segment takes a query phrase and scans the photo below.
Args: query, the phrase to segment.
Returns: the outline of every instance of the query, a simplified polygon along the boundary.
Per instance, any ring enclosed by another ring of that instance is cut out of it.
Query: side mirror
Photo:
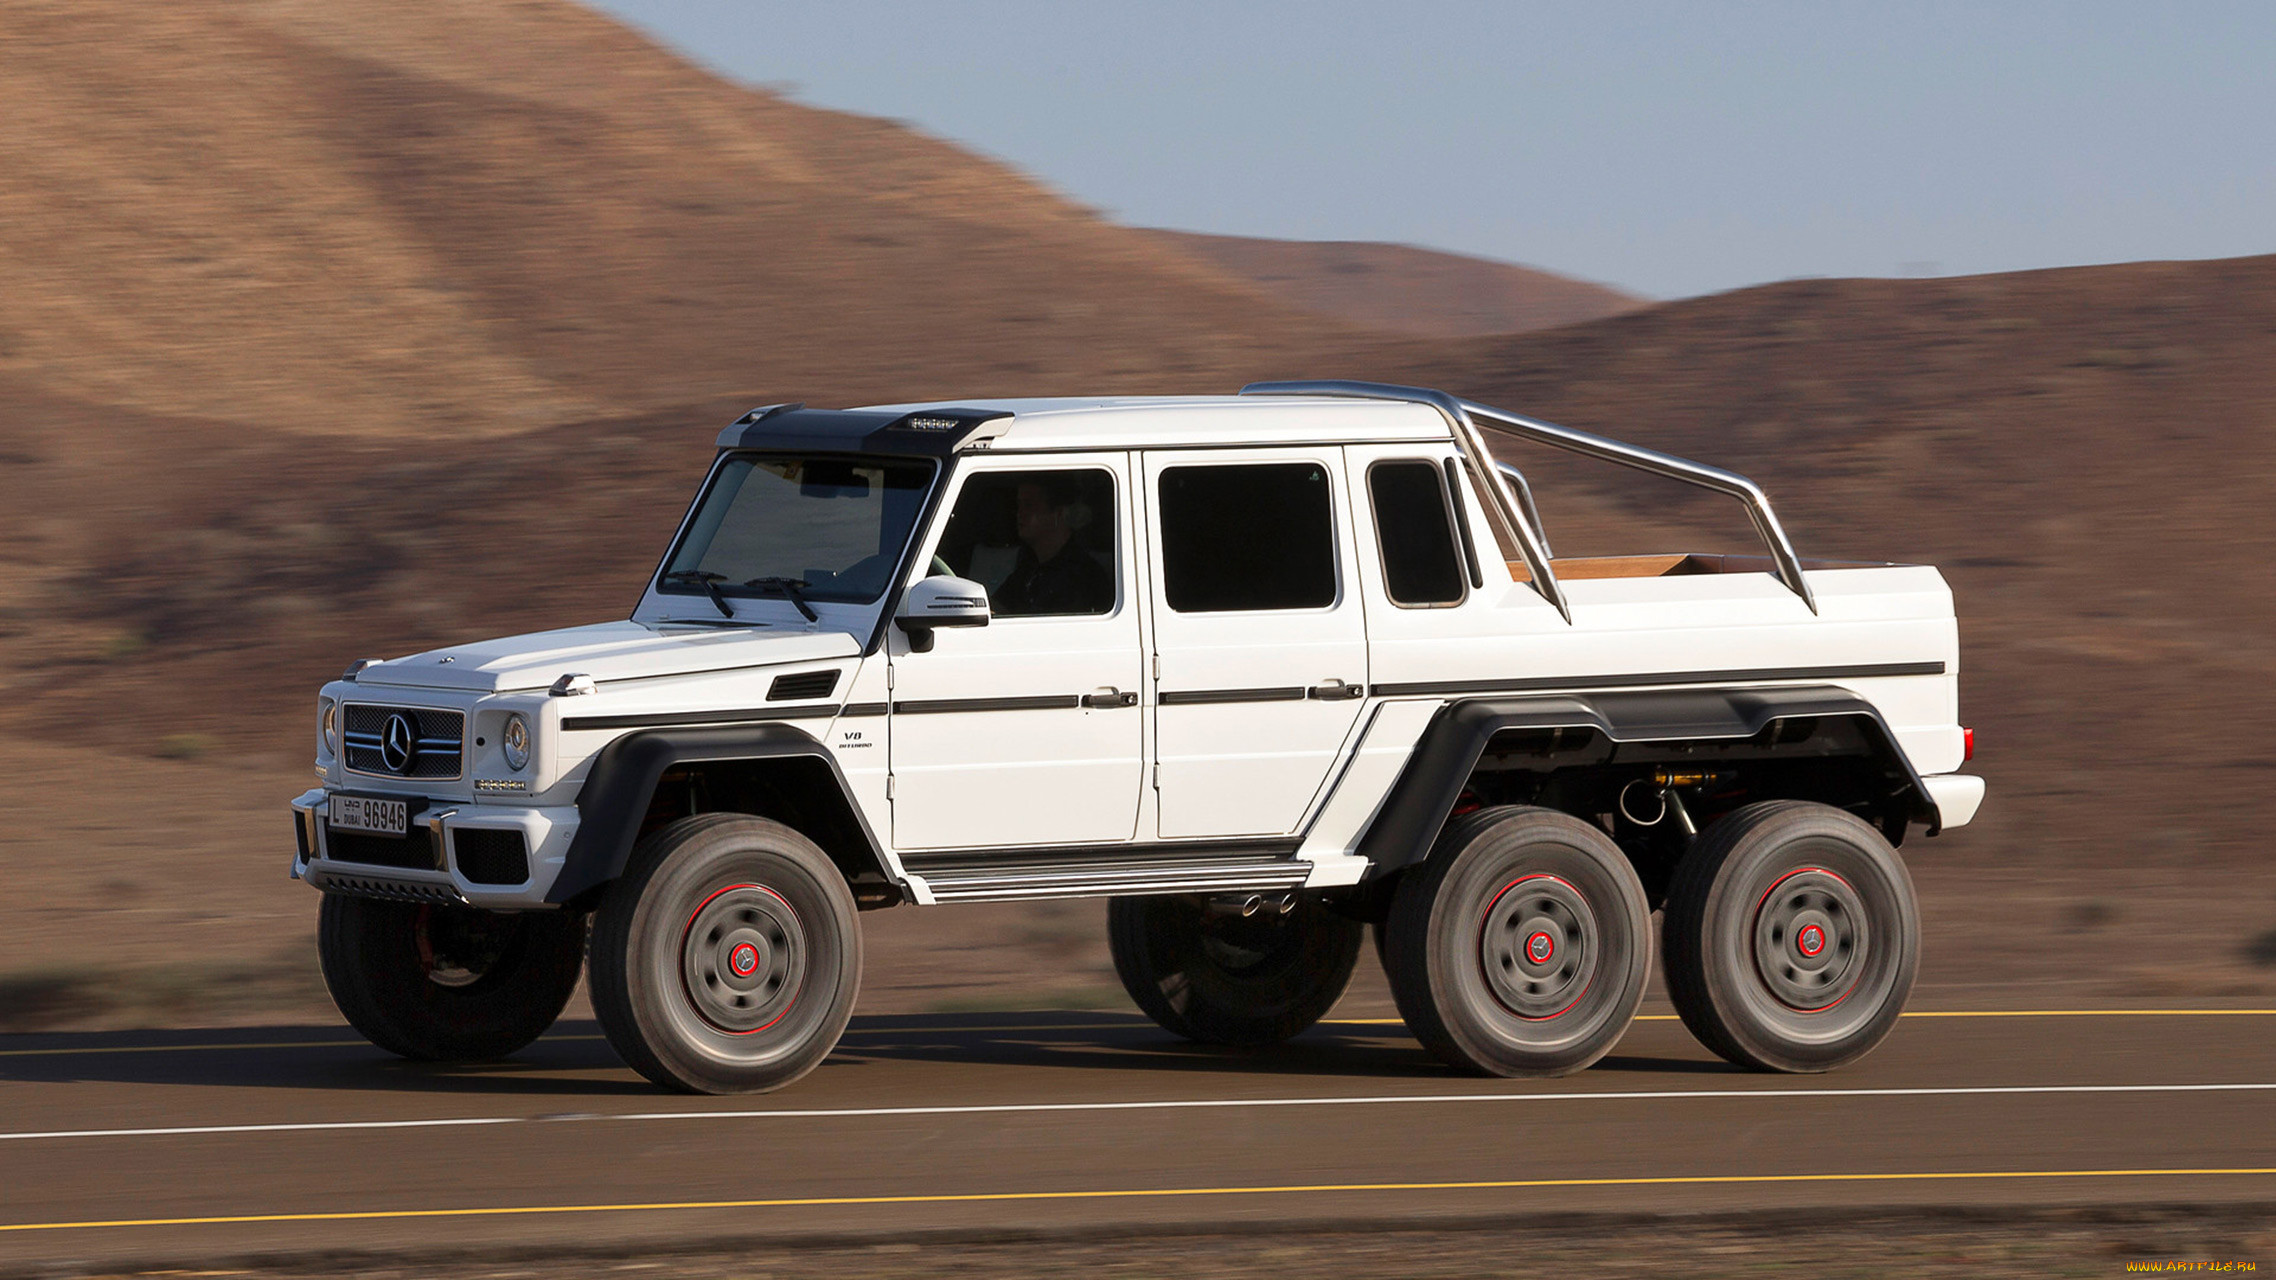
[[[985,588],[978,582],[946,575],[938,575],[921,580],[909,588],[896,613],[896,623],[909,635],[911,652],[927,652],[933,647],[935,628],[987,626],[992,616]]]

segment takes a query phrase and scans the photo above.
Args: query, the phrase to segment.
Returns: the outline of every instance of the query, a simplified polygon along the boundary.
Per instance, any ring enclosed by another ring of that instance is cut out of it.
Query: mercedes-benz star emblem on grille
[[[382,763],[388,770],[400,774],[407,773],[417,756],[418,736],[411,719],[399,713],[390,715],[385,725],[380,751]]]

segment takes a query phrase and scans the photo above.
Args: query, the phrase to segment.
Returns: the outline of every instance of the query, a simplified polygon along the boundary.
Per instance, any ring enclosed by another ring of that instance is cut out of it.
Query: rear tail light
[[[1971,761],[1975,755],[1976,745],[1975,731],[1971,728],[1963,727],[1964,750],[1963,761]]]

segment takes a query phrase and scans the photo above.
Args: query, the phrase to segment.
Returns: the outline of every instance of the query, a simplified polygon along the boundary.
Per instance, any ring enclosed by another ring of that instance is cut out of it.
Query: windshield
[[[921,460],[822,458],[738,455],[723,465],[663,571],[656,590],[669,594],[705,595],[714,588],[726,596],[782,596],[781,582],[797,584],[808,599],[853,603],[872,603],[886,591],[933,478],[934,464]]]

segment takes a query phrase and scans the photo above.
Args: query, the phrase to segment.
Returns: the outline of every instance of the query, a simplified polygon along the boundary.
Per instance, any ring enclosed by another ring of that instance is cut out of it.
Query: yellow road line
[[[2235,1016],[2276,1016],[2276,1009],[2070,1009],[2063,1010],[1919,1011],[1908,1011],[1900,1015],[1904,1018],[2015,1018],[2176,1016],[2199,1017]],[[1324,1020],[1322,1025],[1366,1026],[1403,1026],[1403,1020],[1396,1018]],[[1679,1014],[1639,1015],[1633,1020],[1641,1022],[1677,1021]]]
[[[232,1042],[0,1050],[0,1058],[179,1052],[367,1047],[368,1042],[358,1038],[320,1041]],[[1959,1011],[1907,1011],[1902,1018],[2215,1017],[2230,1016],[2276,1016],[2276,1008],[2266,1009],[2083,1009]],[[1127,1029],[1146,1025],[1135,1020],[1108,1022],[888,1028],[848,1028],[847,1036],[931,1035]],[[1323,1019],[1323,1026],[1403,1026],[1399,1018]],[[545,1036],[539,1043],[591,1042],[606,1038],[597,1034]],[[1677,1014],[1638,1015],[1639,1022],[1676,1021]]]
[[[1994,1018],[2073,1017],[2177,1016],[2203,1017],[2220,1016],[2276,1016],[2276,1009],[2068,1009],[2062,1010],[1940,1011],[1906,1012],[1900,1016],[1907,1018]]]
[[[923,1194],[597,1204],[256,1214],[39,1223],[0,1224],[0,1233],[141,1227],[390,1220],[735,1209],[1131,1199],[1183,1197],[1652,1186],[1863,1183],[2276,1175],[2276,1167],[2020,1171],[1933,1171],[1929,1172],[1715,1175],[1425,1182]]]

